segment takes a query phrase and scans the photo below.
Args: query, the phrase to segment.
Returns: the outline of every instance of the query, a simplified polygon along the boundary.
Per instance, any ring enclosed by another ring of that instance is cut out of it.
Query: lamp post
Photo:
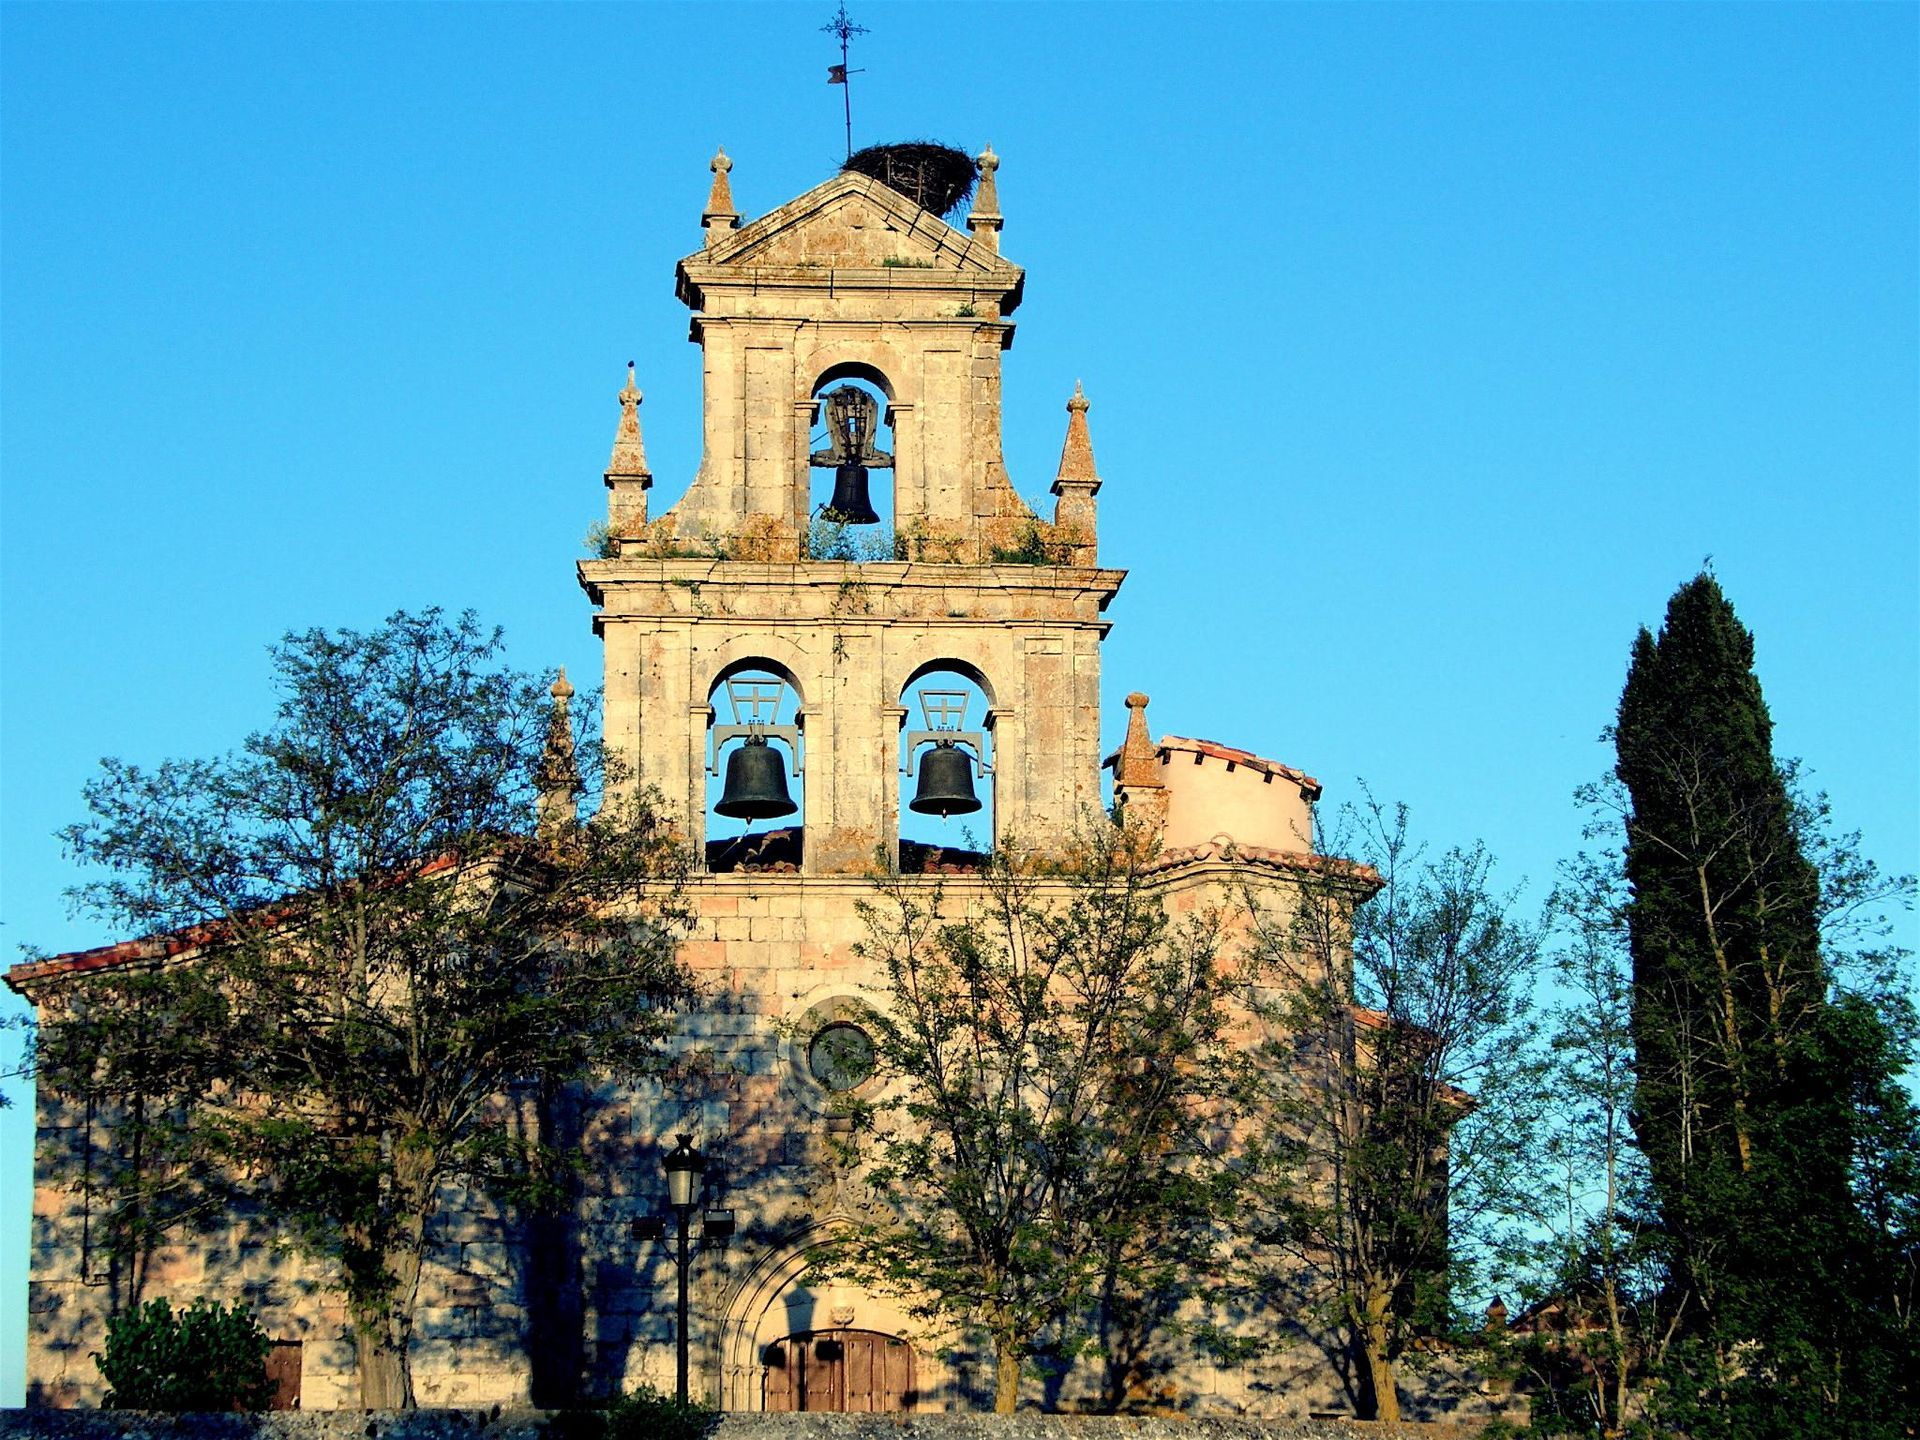
[[[676,1220],[677,1311],[676,1340],[676,1399],[684,1405],[689,1399],[689,1279],[692,1249],[691,1219],[699,1197],[700,1179],[706,1168],[707,1158],[693,1148],[691,1133],[676,1134],[677,1145],[661,1159],[667,1182],[667,1200]],[[735,1230],[731,1210],[710,1210],[703,1214],[702,1242],[723,1243]],[[637,1240],[664,1240],[666,1223],[660,1216],[635,1219],[632,1229]]]
[[[683,1405],[688,1399],[689,1347],[688,1343],[689,1305],[690,1221],[698,1179],[705,1169],[706,1159],[691,1147],[691,1134],[677,1134],[677,1146],[662,1159],[668,1186],[668,1200],[677,1220],[677,1314],[676,1399]]]

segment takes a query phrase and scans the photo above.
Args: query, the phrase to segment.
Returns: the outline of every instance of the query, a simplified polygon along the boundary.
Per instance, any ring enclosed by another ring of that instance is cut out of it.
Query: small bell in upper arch
[[[950,741],[939,741],[922,755],[919,765],[916,792],[908,807],[918,813],[939,815],[943,819],[950,815],[976,812],[983,808],[973,784],[973,762],[970,755]]]
[[[872,507],[869,492],[869,472],[864,464],[846,463],[837,466],[834,494],[825,511],[827,518],[849,525],[878,524],[880,518]]]

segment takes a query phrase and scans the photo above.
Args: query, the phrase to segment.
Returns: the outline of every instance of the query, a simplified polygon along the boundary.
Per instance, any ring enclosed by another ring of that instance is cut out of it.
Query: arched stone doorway
[[[836,1329],[798,1332],[766,1346],[763,1352],[763,1410],[770,1412],[814,1411],[868,1413],[900,1412],[913,1409],[918,1397],[914,1380],[913,1346],[901,1337],[875,1331]]]
[[[846,1225],[833,1220],[805,1225],[785,1246],[762,1255],[737,1282],[722,1305],[723,1320],[718,1340],[721,1408],[731,1411],[849,1409],[901,1411],[948,1408],[953,1378],[946,1363],[898,1302],[848,1283],[814,1280],[829,1247],[849,1235]]]

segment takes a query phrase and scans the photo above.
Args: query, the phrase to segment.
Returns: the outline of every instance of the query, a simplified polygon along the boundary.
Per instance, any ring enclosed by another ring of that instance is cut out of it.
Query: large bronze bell
[[[972,760],[969,754],[948,741],[940,741],[922,755],[919,765],[916,792],[908,808],[918,813],[939,815],[943,818],[953,814],[973,813],[983,807],[974,790]]]
[[[869,492],[869,472],[865,465],[857,463],[845,463],[837,466],[834,493],[826,511],[829,518],[851,525],[878,524],[879,517],[872,507]]]
[[[740,820],[770,819],[794,813],[798,807],[790,797],[786,780],[786,762],[781,752],[769,746],[765,737],[751,734],[729,757],[723,794],[714,809],[719,815]]]

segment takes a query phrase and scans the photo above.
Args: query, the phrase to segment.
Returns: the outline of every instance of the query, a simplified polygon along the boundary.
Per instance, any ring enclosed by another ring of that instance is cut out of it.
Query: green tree
[[[1538,1152],[1537,1223],[1515,1237],[1504,1258],[1505,1280],[1535,1307],[1536,1333],[1495,1340],[1531,1376],[1533,1427],[1537,1433],[1623,1433],[1634,1409],[1634,1391],[1665,1334],[1658,1260],[1647,1217],[1646,1167],[1631,1130],[1634,1085],[1631,980],[1626,953],[1625,896],[1617,855],[1584,854],[1565,866],[1551,906],[1555,994],[1546,1025],[1550,1057],[1542,1092],[1547,1105]]]
[[[1267,1006],[1275,1039],[1263,1068],[1272,1086],[1275,1144],[1250,1167],[1266,1181],[1265,1232],[1312,1278],[1317,1301],[1348,1336],[1359,1378],[1359,1405],[1367,1418],[1398,1420],[1397,1360],[1415,1338],[1451,1324],[1454,1292],[1527,1205],[1527,1161],[1537,1133],[1542,1087],[1530,1002],[1540,951],[1538,929],[1514,915],[1516,896],[1494,886],[1492,858],[1479,846],[1429,857],[1409,834],[1407,811],[1370,801],[1343,812],[1342,823],[1319,847],[1365,867],[1328,865],[1323,883],[1307,887],[1294,915],[1269,918],[1262,943],[1274,997]]]
[[[1837,928],[1889,891],[1849,841],[1827,837],[1823,806],[1798,800],[1792,771],[1772,756],[1771,723],[1753,667],[1753,642],[1712,575],[1701,574],[1674,593],[1660,634],[1638,634],[1614,732],[1624,848],[1636,1079],[1633,1118],[1665,1244],[1667,1298],[1680,1334],[1663,1376],[1669,1416],[1700,1434],[1801,1434],[1845,1423],[1874,1425],[1911,1404],[1911,1394],[1887,1386],[1896,1350],[1911,1354],[1911,1320],[1896,1320],[1882,1267],[1902,1242],[1862,1209],[1862,1189],[1903,1185],[1912,1132],[1896,1079],[1910,1054],[1910,1010],[1883,974],[1864,976],[1867,1001],[1834,992]]]
[[[1740,1212],[1811,1209],[1824,1223],[1846,1206],[1845,1157],[1813,1154],[1789,1195],[1758,1194],[1750,1180],[1770,1138],[1792,1145],[1792,1137],[1763,1135],[1784,1102],[1797,1048],[1824,1014],[1827,978],[1818,943],[1818,876],[1800,849],[1786,792],[1773,760],[1769,717],[1752,666],[1753,642],[1711,576],[1703,574],[1675,592],[1659,637],[1643,629],[1637,638],[1616,728],[1617,774],[1627,793],[1625,872],[1633,893],[1628,915],[1635,998],[1633,1017],[1637,1059],[1636,1124],[1663,1216],[1672,1235],[1675,1278],[1696,1305],[1696,1325],[1713,1313],[1764,1304],[1763,1292],[1799,1269],[1793,1254],[1750,1254],[1732,1265],[1715,1258],[1740,1241]]]
[[[1139,1323],[1163,1315],[1204,1281],[1234,1187],[1227,1138],[1253,1091],[1249,1054],[1233,1038],[1246,1009],[1243,977],[1221,961],[1217,916],[1171,921],[1144,867],[1148,856],[1130,831],[1103,826],[1068,854],[1041,859],[1002,848],[966,894],[893,876],[863,910],[870,932],[863,951],[884,966],[886,1002],[870,1012],[880,1098],[854,1108],[865,1178],[888,1212],[841,1249],[836,1268],[899,1293],[925,1316],[984,1332],[995,1352],[995,1410],[1014,1411],[1024,1367],[1043,1343],[1067,1351],[1124,1315]],[[1110,1374],[1109,1404],[1121,1401],[1119,1377]]]
[[[574,743],[563,683],[552,691],[503,665],[500,633],[433,612],[394,615],[377,631],[291,634],[272,651],[280,695],[276,721],[233,755],[143,769],[111,759],[85,793],[91,816],[64,833],[74,856],[97,873],[72,893],[81,907],[155,939],[139,963],[59,981],[45,993],[37,1062],[43,1087],[98,1101],[165,1151],[114,1194],[125,1245],[208,1199],[240,1203],[336,1266],[357,1341],[362,1403],[380,1409],[412,1404],[409,1344],[427,1229],[447,1179],[506,1180],[542,1169],[516,1121],[516,1086],[645,1069],[690,981],[676,959],[686,854],[633,786],[608,785],[596,747]],[[578,795],[600,790],[591,821],[576,820]]]

